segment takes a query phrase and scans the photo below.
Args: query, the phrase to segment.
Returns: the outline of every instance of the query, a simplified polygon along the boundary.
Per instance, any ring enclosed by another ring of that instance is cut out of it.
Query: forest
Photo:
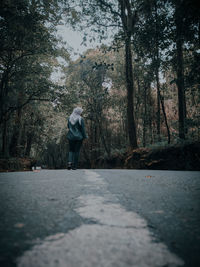
[[[190,170],[200,165],[200,16],[197,0],[67,0],[1,0],[0,6],[0,169],[16,170],[30,168],[34,164],[47,168],[66,168],[68,147],[67,134],[67,119],[75,107],[82,106],[86,130],[89,138],[84,141],[80,157],[80,166],[86,168],[139,168],[152,167],[159,162],[158,168],[173,169],[179,160],[183,169],[188,162]],[[87,43],[98,42],[96,48],[86,49],[83,53],[73,57],[73,51],[58,34],[58,25],[64,25],[84,35],[82,44],[87,48]],[[170,156],[173,163],[166,164]]]

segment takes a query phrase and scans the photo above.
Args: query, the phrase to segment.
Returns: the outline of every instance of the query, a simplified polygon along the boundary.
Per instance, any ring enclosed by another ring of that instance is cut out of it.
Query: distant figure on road
[[[88,138],[85,131],[84,121],[81,115],[83,111],[83,109],[79,107],[76,107],[68,119],[68,126],[69,130],[67,134],[67,138],[69,141],[69,145],[68,164],[68,170],[72,169],[75,170],[76,170],[78,166],[79,154],[82,144],[83,140],[87,138]]]

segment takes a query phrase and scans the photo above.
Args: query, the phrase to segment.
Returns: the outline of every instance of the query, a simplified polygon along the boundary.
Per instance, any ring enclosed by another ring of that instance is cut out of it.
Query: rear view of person
[[[69,130],[67,134],[67,138],[69,141],[69,145],[68,164],[68,170],[72,169],[75,170],[77,169],[78,165],[79,155],[83,140],[88,137],[87,136],[85,130],[84,121],[81,115],[83,111],[83,109],[79,107],[76,107],[68,119],[68,126]]]

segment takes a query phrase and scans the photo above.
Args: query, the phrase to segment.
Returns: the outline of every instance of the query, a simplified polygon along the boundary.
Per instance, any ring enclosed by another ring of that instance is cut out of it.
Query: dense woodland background
[[[168,147],[177,145],[198,144],[200,137],[200,63],[200,14],[196,0],[169,0],[163,1],[157,0],[70,0],[66,1],[52,0],[2,0],[0,6],[0,155],[4,163],[14,159],[30,159],[37,164],[51,168],[66,168],[68,144],[66,139],[67,127],[67,118],[71,113],[74,107],[81,106],[84,110],[83,116],[89,138],[84,142],[81,154],[81,166],[88,167],[102,167],[100,163],[115,157],[119,159],[131,151]],[[97,41],[101,44],[95,49],[90,49],[74,59],[72,52],[57,34],[57,26],[62,24],[84,33],[83,43]],[[109,37],[110,43],[105,44]]]

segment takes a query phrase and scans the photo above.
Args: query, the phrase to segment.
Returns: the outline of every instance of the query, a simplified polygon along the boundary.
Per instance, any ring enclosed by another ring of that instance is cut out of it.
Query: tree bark
[[[111,4],[104,0],[99,0],[96,2],[99,2],[100,6],[103,6],[107,8],[114,15],[118,17],[120,17],[122,23],[123,31],[123,32],[125,36],[125,66],[126,64],[125,71],[126,76],[127,98],[127,124],[129,139],[129,143],[131,148],[137,148],[138,146],[137,144],[136,127],[134,115],[134,104],[133,106],[134,101],[133,96],[134,98],[134,88],[132,66],[131,42],[131,36],[133,32],[135,23],[136,21],[136,13],[133,13],[132,8],[132,4],[130,0],[118,0],[119,10],[119,12],[114,11]]]
[[[32,142],[34,134],[32,133],[28,133],[27,136],[27,141],[25,153],[26,154],[24,155],[29,157],[30,155],[31,148],[32,146]]]
[[[125,57],[126,73],[126,77],[127,97],[127,110],[128,128],[129,140],[131,148],[137,148],[137,143],[136,128],[134,114],[134,100],[133,95],[134,97],[133,91],[134,93],[133,83],[133,79],[132,62],[131,43],[131,37],[129,36],[127,36],[125,42]]]
[[[160,68],[156,67],[156,76],[157,92],[157,111],[156,116],[157,114],[156,118],[157,116],[157,133],[159,143],[161,141],[160,130],[160,88],[159,73],[159,69]]]
[[[21,151],[20,150],[20,140],[22,128],[21,123],[21,115],[22,110],[20,109],[18,109],[16,114],[16,118],[15,123],[13,134],[11,140],[10,146],[9,147],[10,155],[15,157],[20,156]]]
[[[7,125],[8,121],[6,120],[3,121],[3,125],[2,140],[2,155],[5,157],[9,157],[8,142],[8,135],[7,130],[8,126]]]
[[[154,2],[155,8],[155,43],[155,59],[154,59],[156,64],[155,73],[156,78],[157,92],[157,114],[156,112],[157,118],[157,133],[159,143],[161,141],[160,130],[160,82],[159,77],[160,61],[159,44],[158,27],[159,29],[158,22],[158,16],[157,3],[156,1]]]
[[[168,144],[170,144],[170,132],[167,120],[167,118],[165,110],[163,97],[161,96],[160,89],[159,72],[159,71],[157,68],[156,74],[157,90],[157,128],[158,140],[161,141],[160,132],[160,103],[161,105],[163,114],[166,127],[167,131],[168,139]]]
[[[145,84],[144,89],[144,110],[143,115],[144,113],[143,120],[143,146],[146,147],[146,129],[147,113],[147,88]]]
[[[108,156],[109,157],[110,157],[111,147],[112,146],[107,146],[106,142],[105,137],[102,126],[102,118],[100,114],[99,117],[97,115],[96,120],[98,122],[99,130],[100,139],[101,139],[103,145],[106,152]],[[98,143],[100,143],[99,141]]]
[[[161,103],[162,110],[164,118],[167,131],[168,139],[168,144],[170,144],[171,139],[170,130],[168,124],[167,118],[165,110],[164,102],[164,98],[162,97],[160,91],[160,87],[158,93],[159,94],[159,98]]]
[[[177,3],[176,6],[175,14],[176,34],[176,67],[177,79],[178,97],[178,101],[179,121],[179,138],[184,139],[185,139],[185,129],[186,109],[185,93],[184,82],[184,77],[183,58],[183,51],[182,26],[183,20],[181,16],[180,7]]]
[[[147,92],[147,98],[148,114],[148,121],[147,121],[149,132],[148,130],[149,134],[148,137],[149,135],[150,144],[153,144],[154,140],[153,129],[152,123],[153,119],[152,120],[153,116],[153,107],[151,99],[151,88],[150,83],[148,83]]]
[[[135,16],[132,12],[131,7],[129,0],[118,0],[120,6],[121,12],[120,16],[122,23],[125,36],[125,74],[126,78],[127,98],[127,119],[128,127],[129,143],[131,148],[136,148],[138,147],[137,142],[136,127],[134,115],[134,90],[133,73],[132,58],[131,41],[131,37],[133,30],[134,25],[136,20]]]

